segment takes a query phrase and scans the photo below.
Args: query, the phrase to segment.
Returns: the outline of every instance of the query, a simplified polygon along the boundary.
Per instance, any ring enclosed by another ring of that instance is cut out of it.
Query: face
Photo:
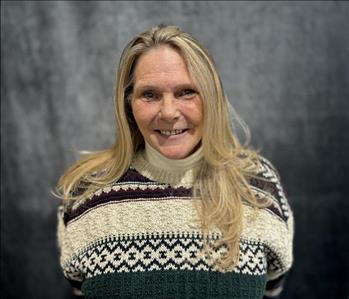
[[[196,150],[200,143],[202,137],[203,119],[203,115],[202,100],[195,85],[188,72],[185,62],[178,52],[169,46],[161,46],[150,50],[140,56],[135,67],[134,87],[131,104],[134,117],[140,131],[144,138],[153,148],[166,157],[172,159],[181,159],[187,157]]]

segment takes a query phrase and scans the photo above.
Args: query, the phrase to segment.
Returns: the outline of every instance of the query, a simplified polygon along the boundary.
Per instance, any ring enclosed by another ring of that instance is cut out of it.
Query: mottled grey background
[[[278,167],[295,214],[296,224],[295,247],[295,262],[282,298],[306,298],[347,299],[349,295],[348,227],[349,159],[348,51],[349,47],[348,3],[342,2],[176,2],[115,2],[1,1],[1,241],[1,281],[3,298],[72,298],[69,287],[59,269],[55,235],[57,201],[49,192],[65,168],[76,159],[75,149],[97,150],[112,144],[114,134],[113,95],[115,71],[122,49],[134,35],[160,22],[178,25],[199,39],[215,57],[227,93],[233,105],[249,126],[252,133],[252,145],[257,148]]]

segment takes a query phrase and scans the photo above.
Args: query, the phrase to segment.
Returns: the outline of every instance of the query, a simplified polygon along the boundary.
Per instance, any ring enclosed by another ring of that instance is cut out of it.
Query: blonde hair
[[[239,253],[239,241],[242,230],[242,202],[245,201],[255,207],[265,206],[265,203],[259,203],[253,194],[247,179],[255,172],[257,157],[256,153],[241,145],[233,133],[232,127],[229,119],[229,102],[224,93],[220,78],[210,54],[192,37],[175,26],[158,25],[137,36],[128,43],[121,56],[116,80],[115,99],[115,112],[117,128],[115,142],[110,148],[100,151],[88,154],[69,168],[60,179],[57,186],[57,193],[67,201],[84,200],[97,189],[118,179],[127,171],[135,155],[144,145],[144,140],[134,120],[129,99],[132,94],[134,79],[133,72],[138,58],[148,50],[161,45],[167,45],[177,49],[187,64],[189,73],[196,84],[203,101],[204,121],[202,144],[204,158],[193,188],[193,197],[201,200],[195,201],[200,218],[204,236],[208,236],[211,228],[218,228],[222,234],[222,238],[217,241],[218,246],[224,244],[228,251],[216,262],[222,269],[231,268],[236,265]],[[209,242],[204,242],[205,252],[209,254],[212,247]]]

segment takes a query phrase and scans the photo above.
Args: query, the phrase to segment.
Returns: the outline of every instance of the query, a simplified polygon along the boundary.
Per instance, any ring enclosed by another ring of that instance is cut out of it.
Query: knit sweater
[[[257,216],[249,205],[243,205],[243,229],[239,245],[240,252],[237,265],[230,271],[220,271],[212,264],[212,260],[201,254],[203,245],[203,236],[191,191],[202,155],[200,150],[188,158],[181,160],[169,160],[147,146],[147,151],[138,153],[128,170],[120,179],[105,187],[96,191],[91,197],[81,203],[77,202],[72,206],[63,205],[59,208],[58,219],[58,242],[60,249],[60,262],[65,276],[76,290],[80,290],[86,298],[215,298],[256,299],[268,295],[272,297],[280,292],[285,274],[290,268],[292,261],[293,217],[275,169],[266,159],[262,158],[257,176],[250,181],[251,187],[256,196],[267,196],[272,199],[272,205],[258,211]],[[212,230],[209,237],[214,241],[222,236],[219,230]],[[215,253],[220,254],[226,249],[222,245]]]

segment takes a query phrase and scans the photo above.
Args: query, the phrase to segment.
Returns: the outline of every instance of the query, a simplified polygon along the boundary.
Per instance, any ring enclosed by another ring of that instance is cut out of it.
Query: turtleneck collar
[[[162,155],[148,144],[146,142],[145,146],[145,150],[138,153],[132,163],[132,165],[139,173],[152,180],[168,184],[174,187],[182,187],[191,188],[194,183],[203,158],[202,147],[189,156],[183,159],[170,159]]]
[[[182,159],[170,159],[164,156],[156,150],[149,144],[146,141],[145,146],[145,159],[151,164],[155,167],[159,168],[163,170],[174,171],[182,171],[184,172],[188,170],[196,167],[199,163],[203,155],[202,152],[202,145],[194,153],[187,157]]]

